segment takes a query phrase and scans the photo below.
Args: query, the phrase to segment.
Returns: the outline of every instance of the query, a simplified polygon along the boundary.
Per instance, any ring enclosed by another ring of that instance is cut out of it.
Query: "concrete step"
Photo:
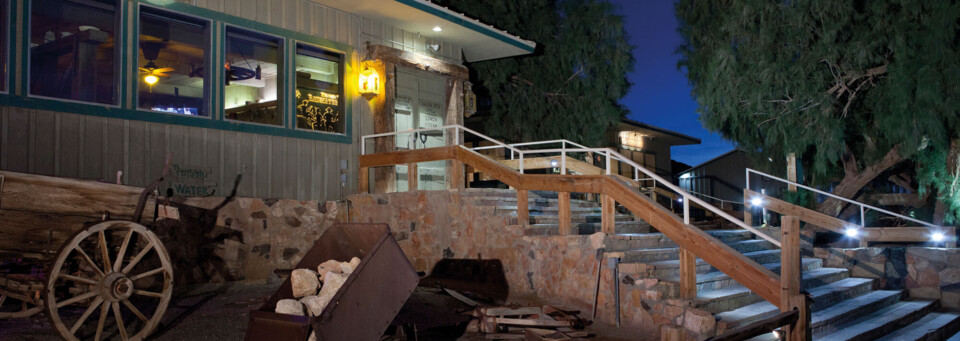
[[[875,340],[892,332],[916,322],[935,308],[935,301],[907,301],[896,303],[879,310],[875,310],[855,320],[845,323],[835,324],[836,330],[815,332],[814,336],[817,340],[830,341],[848,341]]]
[[[559,216],[557,215],[531,214],[529,224],[559,224]],[[598,223],[602,221],[602,214],[592,214],[585,214],[571,215],[571,223]],[[616,221],[641,221],[633,216],[628,214],[616,214],[614,217]]]
[[[552,236],[559,235],[559,224],[529,224],[524,230],[524,235],[529,236]],[[642,233],[649,232],[650,226],[644,222],[640,221],[625,221],[621,222],[615,222],[615,233]],[[598,222],[594,223],[572,223],[573,234],[582,235],[589,235],[602,231],[602,224]]]
[[[666,279],[678,276],[679,268],[679,260],[668,260],[655,262],[646,263],[647,275],[639,277],[649,277],[661,279]],[[780,263],[780,249],[777,250],[767,250],[745,253],[743,255],[760,264],[773,263]],[[698,258],[696,264],[697,273],[702,274],[718,270],[702,259]]]
[[[728,275],[719,271],[715,271],[704,274],[697,275],[697,285],[698,291],[718,289],[740,285]],[[666,297],[676,297],[679,292],[679,278],[677,276],[667,279],[663,279],[658,282]],[[806,272],[821,269],[823,260],[816,258],[802,258],[802,270]],[[761,264],[775,273],[779,273],[781,263],[770,263],[768,264]]]
[[[661,233],[645,233],[641,234],[622,234],[607,236],[604,243],[607,251],[623,251],[647,248],[660,248],[677,247],[677,244],[673,242]],[[753,233],[746,230],[712,230],[707,232],[724,243],[728,243],[746,240],[753,239]]]
[[[861,278],[846,278],[835,282],[813,288],[808,290],[813,300],[811,311],[819,311],[836,303],[845,300],[861,295],[872,289],[874,280]],[[777,314],[780,309],[769,302],[762,301],[732,310],[716,314],[718,333],[722,333],[728,330],[749,324]]]
[[[943,340],[957,333],[960,328],[960,315],[953,313],[943,312],[945,313],[932,312],[913,323],[884,336],[876,340],[881,341],[913,340],[915,341],[924,340]]]
[[[724,288],[708,290],[698,291],[696,306],[701,309],[714,313],[723,312],[733,310],[762,301],[763,299],[745,287],[739,285]],[[848,277],[849,273],[848,269],[834,268],[822,268],[803,272],[802,287],[815,287],[824,285],[839,281]]]
[[[621,258],[621,262],[634,262],[645,263],[659,261],[678,259],[679,253],[679,249],[675,247],[670,248],[647,248],[624,251],[624,255]],[[750,240],[736,241],[726,244],[735,250],[741,253],[753,252],[774,249],[775,247],[772,243],[761,239],[754,239]]]
[[[540,214],[545,215],[559,215],[559,207],[555,206],[539,207],[530,206],[528,212],[532,215]],[[571,205],[571,215],[584,214],[601,214],[601,207],[597,206],[593,206],[579,207]],[[495,206],[497,214],[509,214],[517,212],[517,207],[514,205],[499,205]]]
[[[890,306],[900,301],[903,292],[899,290],[874,290],[851,299],[837,303],[825,309],[812,312],[811,317],[811,332],[815,334],[823,333],[824,334],[836,331],[840,325],[844,325],[861,317]]]
[[[513,197],[475,197],[474,201],[477,205],[484,206],[508,206],[517,207],[517,200],[515,196]],[[535,198],[528,198],[528,208],[555,207],[559,207],[559,199]],[[600,207],[600,204],[596,202],[590,201],[571,199],[571,207]]]

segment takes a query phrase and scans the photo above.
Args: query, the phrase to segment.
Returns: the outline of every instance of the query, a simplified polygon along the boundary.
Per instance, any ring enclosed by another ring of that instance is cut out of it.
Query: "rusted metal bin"
[[[378,340],[417,286],[419,278],[415,270],[403,253],[386,224],[353,224],[341,223],[331,227],[324,233],[298,264],[296,268],[316,269],[318,265],[327,260],[348,261],[353,257],[361,258],[361,262],[321,314],[317,317],[295,316],[274,313],[277,301],[293,297],[290,279],[286,280],[275,294],[258,310],[251,312],[245,339],[274,341],[289,340],[307,340],[311,325],[318,340]]]

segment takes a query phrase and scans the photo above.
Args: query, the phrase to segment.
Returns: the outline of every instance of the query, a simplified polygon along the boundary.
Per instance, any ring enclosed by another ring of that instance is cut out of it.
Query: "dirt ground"
[[[199,287],[180,295],[172,301],[161,324],[148,340],[242,340],[244,335],[250,311],[259,308],[263,301],[276,291],[281,282],[273,281],[269,283],[252,283],[236,282],[223,285],[210,285]],[[457,312],[470,309],[469,307],[436,289],[418,288],[401,311],[394,324],[410,326],[416,325],[419,340],[486,340],[482,335],[463,335],[465,324],[470,318]],[[29,318],[0,320],[0,340],[21,341],[62,340],[44,315],[36,315]],[[598,341],[643,340],[643,336],[613,326],[595,325],[590,327],[590,331],[599,335],[589,339]],[[395,328],[390,328],[391,334],[396,334]],[[387,339],[397,340],[403,337],[392,337]]]

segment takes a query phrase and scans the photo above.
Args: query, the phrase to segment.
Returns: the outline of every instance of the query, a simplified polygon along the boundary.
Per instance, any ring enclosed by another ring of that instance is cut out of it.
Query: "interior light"
[[[684,202],[683,201],[683,198],[681,198],[683,197],[679,198],[676,200],[680,203]]]
[[[435,32],[441,32],[442,30],[443,29],[439,26],[436,26],[431,29]]]
[[[856,238],[859,234],[859,230],[857,228],[853,227],[847,227],[845,231],[845,235],[852,238]]]
[[[762,199],[758,197],[756,197],[751,199],[751,205],[756,206],[761,206],[762,204]]]
[[[687,179],[692,177],[691,173],[685,173],[680,176],[680,179]]]
[[[781,337],[781,331],[779,330],[774,330],[772,333],[773,337],[779,340]]]
[[[931,239],[932,241],[937,242],[943,241],[945,237],[943,233],[941,232],[936,232],[932,234]]]
[[[147,84],[152,85],[156,84],[157,83],[159,79],[157,76],[151,74],[144,76],[144,80]]]
[[[553,167],[557,167],[558,165],[558,161],[556,160],[551,160],[550,164],[552,168]]]

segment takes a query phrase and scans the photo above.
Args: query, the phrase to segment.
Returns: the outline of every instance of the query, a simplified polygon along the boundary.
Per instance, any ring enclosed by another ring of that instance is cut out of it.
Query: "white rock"
[[[291,275],[291,282],[293,294],[295,298],[299,298],[316,294],[320,284],[317,273],[312,270],[306,269],[294,269]]]
[[[310,338],[309,336],[308,341],[317,341],[316,333],[312,330],[310,332]]]
[[[325,279],[324,284],[317,296],[322,300],[326,300],[329,303],[343,285],[349,275],[339,274],[330,272],[325,275]]]
[[[343,274],[350,274],[356,269],[360,262],[360,258],[354,257],[348,262],[342,262],[340,265]]]
[[[276,313],[282,314],[304,316],[304,307],[299,301],[291,299],[283,299],[278,301],[275,310]]]
[[[299,301],[306,307],[307,314],[312,317],[320,315],[329,302],[329,298],[325,299],[318,296],[306,296]]]
[[[342,272],[340,266],[340,262],[332,259],[323,263],[318,266],[318,272],[331,271],[336,273],[340,273]]]

